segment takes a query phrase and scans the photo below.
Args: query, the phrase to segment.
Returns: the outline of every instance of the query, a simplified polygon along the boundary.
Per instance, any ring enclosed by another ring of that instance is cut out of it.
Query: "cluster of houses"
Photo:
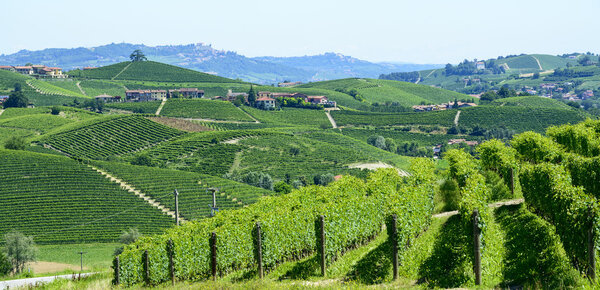
[[[66,76],[62,71],[62,69],[57,67],[48,67],[44,65],[39,65],[17,66],[8,66],[0,66],[0,69],[18,73],[25,75],[44,77],[57,78],[65,78]]]
[[[302,84],[302,82],[298,81],[296,82],[286,82],[278,83],[278,87],[290,87]]]
[[[594,97],[594,90],[586,90],[581,92],[577,94],[569,92],[574,84],[571,82],[566,82],[562,84],[552,83],[543,83],[538,86],[538,91],[530,87],[525,87],[524,90],[533,95],[539,95],[543,97],[551,98],[556,95],[560,96],[563,100],[577,101],[581,101],[589,99]]]
[[[299,99],[311,104],[317,105],[321,105],[325,107],[332,107],[336,109],[337,105],[335,101],[329,101],[326,96],[310,96],[305,94],[299,93],[281,93],[265,91],[258,91],[257,98],[255,103],[255,107],[262,109],[268,110],[276,108],[276,101],[278,98],[287,99]],[[217,96],[213,98],[217,100],[234,101],[240,96],[244,97],[245,102],[248,102],[248,93],[238,92],[233,92],[230,89],[225,97]]]
[[[456,103],[454,102],[445,103],[436,105],[418,105],[412,106],[413,110],[416,112],[436,111],[440,111],[450,109],[469,107],[474,107],[478,105],[476,103],[472,103],[464,102],[457,101]]]
[[[105,102],[142,102],[151,101],[162,100],[166,98],[178,97],[183,98],[202,98],[204,95],[204,91],[196,88],[179,88],[181,89],[161,90],[127,90],[125,93],[125,100],[120,96],[112,96],[104,94],[94,97],[98,100]]]

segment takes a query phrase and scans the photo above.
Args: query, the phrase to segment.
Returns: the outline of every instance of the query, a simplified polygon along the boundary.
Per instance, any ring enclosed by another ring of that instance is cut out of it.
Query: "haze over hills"
[[[286,57],[258,57],[252,58],[244,56],[232,51],[218,50],[209,45],[200,43],[196,44],[180,45],[148,46],[141,44],[113,43],[101,46],[86,48],[50,48],[36,51],[22,50],[16,53],[7,55],[0,55],[0,64],[7,65],[21,65],[27,63],[43,64],[49,66],[59,66],[66,70],[91,66],[95,67],[108,65],[128,60],[131,52],[136,49],[141,49],[149,59],[230,78],[259,83],[270,84],[286,80],[295,81],[317,81],[351,77],[360,77],[375,78],[381,74],[438,68],[442,65],[430,64],[374,63],[335,53],[328,53],[312,56]]]

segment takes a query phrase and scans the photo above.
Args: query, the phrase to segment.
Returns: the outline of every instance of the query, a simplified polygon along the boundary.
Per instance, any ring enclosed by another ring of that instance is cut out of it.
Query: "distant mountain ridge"
[[[181,45],[148,46],[141,44],[113,43],[101,46],[86,48],[50,48],[36,51],[22,50],[16,53],[7,55],[0,55],[0,65],[22,65],[26,63],[43,64],[49,66],[57,66],[67,70],[92,66],[104,66],[129,60],[129,54],[136,49],[141,49],[150,60],[170,64],[234,79],[241,79],[245,81],[267,84],[279,83],[285,80],[306,82],[327,80],[351,77],[358,77],[375,78],[382,74],[394,72],[420,70],[443,67],[436,64],[412,64],[374,63],[335,53],[328,53],[311,56],[287,57],[272,57],[268,56],[251,58],[244,56],[232,51],[218,50],[202,43]]]

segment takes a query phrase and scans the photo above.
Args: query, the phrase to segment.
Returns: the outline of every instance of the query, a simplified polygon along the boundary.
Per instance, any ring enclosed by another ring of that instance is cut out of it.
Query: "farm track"
[[[437,69],[435,69],[431,71],[425,78],[427,78],[432,75],[436,70],[437,72]]]
[[[130,62],[127,66],[122,69],[119,73],[112,78],[111,79],[111,80],[115,80],[118,76],[130,67],[130,65],[134,62]]]
[[[76,85],[81,92],[82,94],[87,96],[87,94],[82,88],[80,85],[81,82],[79,81],[75,83],[77,84]]]
[[[325,111],[325,113],[331,124],[334,129],[338,127],[335,121],[331,115],[329,111]]]
[[[229,174],[233,174],[235,170],[239,168],[241,163],[241,159],[242,151],[238,151],[240,152],[236,152],[235,155],[234,160],[231,167],[230,168],[228,172]]]
[[[155,113],[156,116],[159,116],[161,111],[162,111],[163,108],[167,101],[167,98],[164,98],[161,103],[157,109],[157,111]]]
[[[538,65],[539,69],[540,70],[542,71],[543,69],[540,62],[535,56],[530,56],[533,58],[534,58]]]
[[[255,123],[260,123],[260,121],[250,114],[244,110],[238,107],[236,107],[249,117],[254,120]]]
[[[459,119],[461,111],[459,110],[458,110],[456,115],[454,119],[454,123],[457,127],[458,125]]]
[[[5,110],[4,109],[0,109],[0,117],[2,115]]]
[[[497,202],[489,204],[488,203],[488,207],[492,208],[496,208],[508,205],[513,205],[520,204],[524,202],[524,199],[520,198],[522,199],[516,199],[505,201]],[[431,216],[434,218],[438,218],[452,216],[456,215],[459,213],[456,209],[455,211],[451,211],[435,214]]]
[[[88,166],[107,178],[111,181],[120,185],[124,189],[134,194],[140,198],[147,202],[154,207],[160,210],[165,214],[170,215],[174,220],[176,217],[175,212],[166,207],[150,197],[147,196],[137,189],[131,185],[125,182],[124,181],[113,176],[109,173],[93,166],[89,165]],[[182,217],[179,217],[180,220],[185,221]]]

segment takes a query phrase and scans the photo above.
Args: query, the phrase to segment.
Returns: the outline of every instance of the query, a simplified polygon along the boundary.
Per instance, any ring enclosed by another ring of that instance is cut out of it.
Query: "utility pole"
[[[178,197],[179,193],[178,192],[176,188],[173,193],[175,197],[175,213],[176,225],[179,226],[179,218],[178,201]]]
[[[81,251],[79,252],[80,256],[80,270],[81,268],[80,272],[83,272],[83,254],[88,253],[86,252]]]
[[[215,215],[219,210],[217,207],[216,202],[216,193],[220,190],[217,188],[211,188],[213,187],[206,189],[210,191],[211,191],[212,195],[212,200],[213,200],[211,208],[211,217]]]

